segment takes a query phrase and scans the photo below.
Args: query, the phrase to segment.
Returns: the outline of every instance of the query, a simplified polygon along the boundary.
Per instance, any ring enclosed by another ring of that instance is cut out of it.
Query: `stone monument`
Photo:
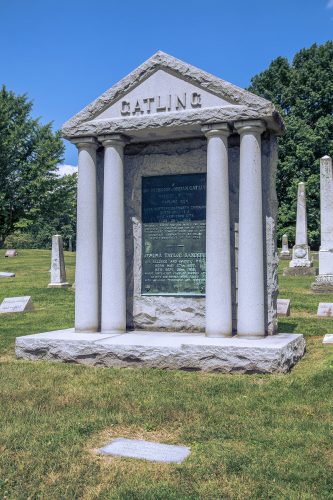
[[[332,163],[332,159],[328,156],[323,156],[320,161],[320,202],[321,224],[321,244],[319,252],[319,274],[316,278],[315,282],[311,285],[312,290],[317,293],[333,293],[333,186]]]
[[[304,336],[292,334],[277,335],[277,272],[276,221],[277,201],[274,181],[277,163],[277,137],[283,130],[283,123],[272,103],[164,53],[156,54],[67,122],[62,129],[62,135],[78,147],[78,202],[75,305],[75,329],[17,339],[17,356],[35,360],[47,354],[52,360],[55,342],[58,359],[115,366],[140,366],[246,372],[287,371],[304,352]],[[38,342],[44,346],[34,352]]]
[[[51,281],[48,285],[49,288],[65,288],[69,286],[69,284],[66,280],[66,273],[64,257],[63,245],[63,241],[61,235],[54,235],[52,238],[52,245],[51,268]]]
[[[287,234],[284,234],[282,237],[282,249],[279,256],[281,260],[290,260],[291,258],[291,256],[288,244],[288,238]]]
[[[314,275],[315,271],[311,257],[310,252],[310,248],[308,244],[307,233],[307,223],[306,200],[306,191],[304,182],[300,182],[298,185],[297,204],[296,227],[296,239],[292,254],[292,259],[289,264],[289,268],[285,269],[283,274],[295,276],[304,275]]]

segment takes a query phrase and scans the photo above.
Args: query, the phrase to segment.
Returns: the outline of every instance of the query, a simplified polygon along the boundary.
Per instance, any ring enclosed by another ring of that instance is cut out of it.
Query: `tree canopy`
[[[30,235],[30,246],[44,246],[50,243],[52,234],[58,232],[68,238],[73,238],[75,232],[76,176],[66,176],[60,179],[57,174],[57,166],[62,159],[64,150],[64,146],[59,132],[53,133],[51,123],[42,125],[38,119],[33,119],[31,115],[32,103],[25,95],[17,95],[3,86],[0,90],[0,246],[13,231],[17,235]]]
[[[313,44],[310,48],[300,50],[290,64],[286,58],[280,57],[272,61],[268,69],[252,78],[249,90],[273,102],[277,107],[285,122],[286,130],[283,136],[279,140],[279,159],[277,179],[277,193],[279,202],[278,235],[280,241],[283,233],[287,233],[291,241],[294,241],[295,233],[297,190],[298,182],[306,182],[309,243],[316,249],[320,243],[320,188],[319,159],[325,155],[333,156],[333,43],[329,41],[322,45]]]

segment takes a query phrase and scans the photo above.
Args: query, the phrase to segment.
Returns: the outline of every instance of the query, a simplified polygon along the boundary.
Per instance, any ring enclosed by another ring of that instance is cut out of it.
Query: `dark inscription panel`
[[[205,292],[205,251],[206,207],[206,174],[184,174],[176,175],[146,177],[142,178],[142,239],[143,243],[142,252],[142,294],[149,295],[196,295],[203,296]]]

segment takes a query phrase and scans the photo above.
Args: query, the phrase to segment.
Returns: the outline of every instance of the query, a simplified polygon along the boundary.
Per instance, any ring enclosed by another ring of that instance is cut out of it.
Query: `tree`
[[[25,95],[17,95],[3,86],[0,91],[0,246],[2,246],[5,239],[14,229],[15,225],[30,214],[48,198],[57,180],[56,173],[57,165],[62,159],[64,148],[59,132],[53,134],[51,122],[42,126],[39,121],[31,117],[32,103]]]
[[[284,57],[279,57],[272,62],[267,70],[252,78],[249,90],[273,102],[277,107],[285,122],[286,130],[283,136],[279,140],[279,159],[277,179],[277,193],[279,202],[278,235],[280,241],[283,233],[287,233],[292,242],[295,237],[296,202],[298,182],[305,181],[307,191],[308,227],[309,242],[314,248],[318,247],[320,240],[320,212],[320,197],[319,158],[327,154],[333,156],[333,43],[329,41],[319,47],[316,43],[309,48],[300,50],[295,56],[291,64]]]

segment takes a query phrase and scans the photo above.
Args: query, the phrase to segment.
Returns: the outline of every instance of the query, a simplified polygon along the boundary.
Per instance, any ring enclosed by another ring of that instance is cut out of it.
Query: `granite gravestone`
[[[30,296],[20,296],[22,297],[17,297],[5,298],[0,306],[0,314],[10,313],[29,312],[33,311],[34,309],[31,298]]]
[[[278,299],[277,302],[277,312],[278,316],[290,316],[290,299]]]
[[[17,256],[17,251],[14,249],[8,249],[7,251],[6,249],[5,256],[6,257],[13,257]]]
[[[134,458],[157,462],[176,463],[180,464],[189,456],[190,450],[188,447],[165,444],[147,441],[122,438],[117,438],[107,445],[97,451],[98,453],[104,455],[109,455]]]
[[[286,234],[284,234],[282,238],[282,249],[279,256],[281,260],[290,260],[291,258],[291,256],[288,244],[288,235]]]
[[[59,235],[54,235],[52,238],[52,245],[51,268],[51,281],[48,285],[49,288],[65,288],[69,286],[69,284],[66,280],[66,273],[64,257],[63,244],[62,237]]]
[[[307,231],[307,222],[306,199],[306,190],[304,181],[298,184],[297,203],[296,226],[296,240],[293,248],[291,261],[288,268],[285,269],[283,274],[291,276],[308,275],[312,275],[316,274],[316,270],[312,267],[313,263],[311,259],[310,248],[308,244]]]
[[[11,272],[0,272],[0,278],[8,278],[15,277],[15,273]]]
[[[317,293],[333,293],[333,183],[332,160],[329,156],[324,156],[320,161],[320,202],[321,224],[321,244],[319,252],[319,273],[315,281],[311,286],[312,290]]]
[[[333,315],[333,303],[319,303],[317,312],[317,316],[322,317],[332,317]]]

